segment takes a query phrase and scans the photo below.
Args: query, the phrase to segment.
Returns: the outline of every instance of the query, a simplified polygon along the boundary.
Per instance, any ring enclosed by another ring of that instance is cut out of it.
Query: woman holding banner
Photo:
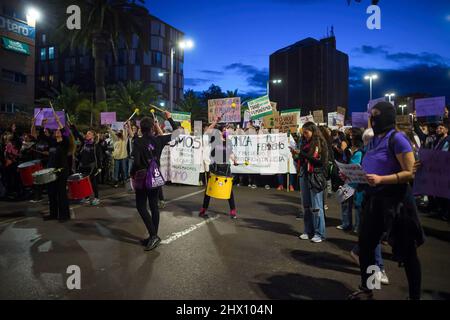
[[[366,153],[363,159],[362,166],[366,174],[368,185],[363,185],[364,193],[362,207],[359,240],[360,251],[359,256],[361,279],[359,290],[350,295],[349,299],[354,300],[371,299],[373,295],[372,289],[379,288],[370,275],[380,270],[375,269],[375,251],[384,232],[387,232],[387,238],[393,249],[393,253],[396,260],[405,266],[409,287],[409,299],[420,299],[421,293],[421,266],[417,254],[417,247],[424,243],[423,231],[417,216],[417,210],[414,197],[409,184],[413,177],[413,168],[415,161],[413,151],[410,143],[405,135],[395,130],[396,120],[396,111],[392,104],[385,102],[380,102],[371,109],[370,123],[375,135],[368,145]]]
[[[312,122],[308,122],[303,125],[303,131],[301,145],[301,149],[294,151],[299,154],[300,164],[300,181],[304,213],[304,233],[300,235],[300,239],[305,240],[311,239],[312,242],[319,243],[325,239],[325,219],[324,212],[323,193],[327,186],[327,181],[324,173],[328,163],[328,148],[327,143],[316,125]]]

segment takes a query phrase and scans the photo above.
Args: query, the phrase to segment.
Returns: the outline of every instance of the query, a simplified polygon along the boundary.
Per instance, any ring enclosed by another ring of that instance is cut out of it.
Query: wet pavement
[[[138,241],[147,236],[144,226],[134,206],[134,196],[123,188],[102,190],[100,207],[72,204],[74,219],[68,222],[43,221],[41,214],[47,211],[46,203],[32,204],[28,202],[0,202],[0,299],[247,299],[343,299],[358,286],[359,270],[348,254],[356,242],[357,236],[335,229],[340,223],[340,210],[334,198],[329,200],[327,215],[327,240],[319,244],[299,240],[298,236],[303,229],[303,221],[295,218],[299,210],[298,192],[292,193],[270,190],[239,187],[234,188],[239,219],[230,220],[227,201],[211,200],[210,219],[205,221],[197,216],[203,197],[202,188],[172,185],[164,187],[168,205],[161,211],[160,233],[163,243],[153,252],[144,252]],[[418,250],[422,262],[424,299],[450,299],[450,227],[447,222],[421,215],[427,237],[427,243]],[[408,293],[405,274],[392,259],[390,247],[383,247],[385,264],[391,284],[376,292],[376,299],[405,299]],[[81,271],[81,290],[68,290],[66,283],[68,277],[67,268],[72,265],[79,266]]]

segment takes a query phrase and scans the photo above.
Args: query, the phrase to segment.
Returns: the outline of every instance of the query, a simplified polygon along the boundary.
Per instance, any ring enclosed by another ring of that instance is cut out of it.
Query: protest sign
[[[324,123],[323,110],[315,110],[317,111],[313,111],[313,114],[314,122],[318,124],[323,123]]]
[[[289,146],[287,134],[266,134],[264,135],[234,135],[230,137],[233,153],[236,157],[237,163],[241,164],[248,163],[247,165],[232,166],[232,173],[241,174],[286,174],[288,171],[288,165],[291,173],[296,173],[294,165],[289,166],[288,163],[294,164],[290,160],[291,154],[289,150]]]
[[[347,200],[352,196],[354,195],[355,191],[355,189],[354,189],[347,184],[346,184],[342,186],[337,190],[336,195],[338,202],[341,203]]]
[[[414,194],[419,195],[426,195],[450,199],[450,154],[449,152],[425,149],[419,149],[419,157],[421,164],[421,166],[415,176],[414,183]]]
[[[303,127],[304,124],[308,122],[314,122],[314,117],[311,115],[306,116],[300,117],[300,121],[299,126],[300,128]]]
[[[170,142],[169,147],[170,145],[170,168],[168,178],[172,183],[176,183],[199,186],[199,175],[201,170],[202,160],[202,137],[200,136],[181,135]]]
[[[42,108],[42,110],[41,112],[41,108],[35,108],[34,110],[35,124],[36,126],[40,126],[42,125],[42,121],[44,118],[45,111],[46,112],[52,112],[52,108]]]
[[[340,114],[336,112],[331,112],[333,113],[328,113],[328,125],[330,128],[334,128],[345,125],[344,124],[344,115]]]
[[[281,115],[284,116],[290,115],[294,115],[296,119],[296,124],[297,126],[300,122],[301,114],[301,110],[299,109],[287,109],[289,110],[285,110],[281,111]]]
[[[280,116],[278,112],[276,110],[273,114],[265,116],[263,119],[263,123],[265,128],[270,129],[275,128],[279,128],[280,118]]]
[[[116,122],[116,112],[101,112],[100,117],[101,115],[101,125],[111,124],[115,122]]]
[[[191,114],[190,112],[186,112],[176,111],[178,112],[173,112],[171,113],[173,121],[177,122],[181,122],[180,123],[184,121],[191,121]]]
[[[293,133],[297,132],[297,126],[299,119],[298,115],[295,113],[290,112],[292,113],[281,114],[279,118],[279,127],[278,127],[282,132],[286,132],[291,131],[289,132]]]
[[[267,95],[265,96],[264,96],[248,102],[249,111],[251,116],[252,121],[253,120],[262,118],[273,113],[273,109],[271,104]]]
[[[111,129],[115,131],[119,131],[124,129],[124,122],[115,122],[111,124]]]
[[[241,102],[239,97],[233,97],[235,98],[213,99],[208,101],[208,120],[211,124],[215,119],[216,117],[220,116],[221,118],[220,123],[241,122]]]
[[[446,100],[445,102],[445,96],[441,96],[443,97],[435,97],[431,98],[419,99],[415,100],[415,105],[416,115],[417,117],[436,116],[441,116],[445,113],[444,112]]]
[[[347,183],[353,183],[368,184],[368,179],[367,181],[366,173],[359,164],[345,164],[335,161],[339,169],[348,179]]]
[[[358,128],[366,128],[368,127],[368,123],[369,115],[367,112],[353,112],[352,115],[352,126]]]
[[[54,130],[59,129],[59,124],[58,124],[53,111],[51,108],[49,111],[43,111],[44,115],[43,121],[45,119],[47,120],[44,126],[46,128]],[[59,120],[64,127],[65,125],[65,112],[63,111],[56,111],[56,114],[59,119]]]
[[[346,109],[342,107],[337,107],[337,113],[343,115],[345,119],[346,112]]]

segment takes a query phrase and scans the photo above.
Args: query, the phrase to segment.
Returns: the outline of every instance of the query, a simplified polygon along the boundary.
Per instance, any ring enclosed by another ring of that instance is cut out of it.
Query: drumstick
[[[139,110],[137,107],[134,111],[134,112],[127,121],[127,122],[131,120],[135,115],[136,114],[140,115],[139,114]]]
[[[150,105],[151,107],[163,113],[166,111],[162,109],[155,106],[151,104]]]

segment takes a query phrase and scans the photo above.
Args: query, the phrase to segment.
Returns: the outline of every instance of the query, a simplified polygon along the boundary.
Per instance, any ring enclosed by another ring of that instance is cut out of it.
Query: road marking
[[[186,235],[208,223],[210,223],[215,220],[219,218],[219,216],[215,216],[213,217],[194,225],[192,225],[188,228],[182,231],[173,233],[166,239],[162,241],[161,242],[161,243],[166,245]]]
[[[168,201],[167,200],[166,204],[169,204],[176,201],[185,199],[198,194],[200,193],[204,193],[206,191],[204,190],[199,190],[201,191],[198,191],[182,196],[179,197]]]

